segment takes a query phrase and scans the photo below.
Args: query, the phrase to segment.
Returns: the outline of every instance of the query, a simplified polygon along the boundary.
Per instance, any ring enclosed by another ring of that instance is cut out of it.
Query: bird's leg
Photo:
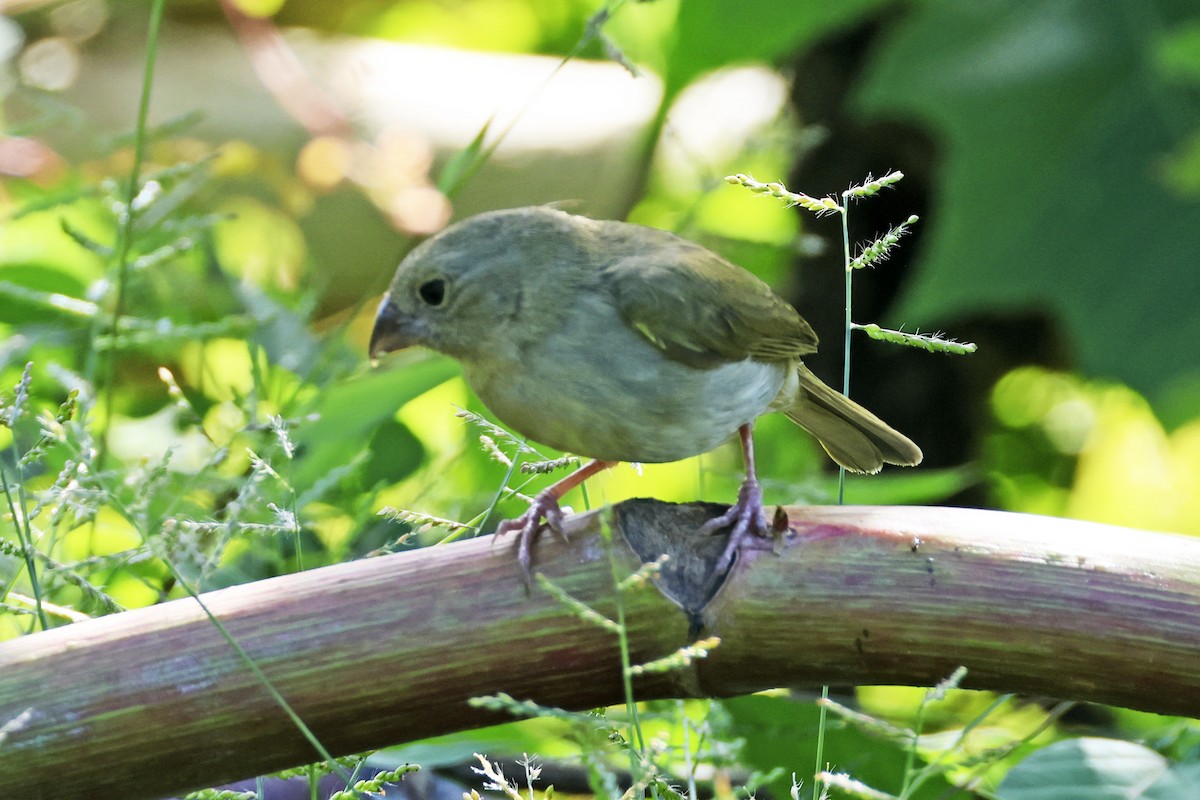
[[[497,536],[518,531],[518,561],[528,585],[531,577],[530,571],[532,548],[541,527],[540,522],[544,517],[547,527],[557,533],[562,534],[563,513],[559,505],[561,497],[588,478],[618,463],[614,461],[593,460],[537,494],[526,512],[517,518],[501,522],[496,531]]]
[[[738,494],[737,502],[724,514],[708,521],[701,529],[701,533],[707,534],[715,532],[732,525],[729,541],[716,565],[713,575],[723,574],[730,566],[734,554],[744,547],[751,547],[754,536],[764,536],[774,529],[764,510],[762,489],[757,479],[752,435],[753,423],[746,423],[739,427],[739,432],[745,464],[745,478]]]

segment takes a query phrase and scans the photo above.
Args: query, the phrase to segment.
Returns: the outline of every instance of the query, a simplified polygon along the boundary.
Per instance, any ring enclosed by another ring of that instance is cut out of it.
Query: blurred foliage
[[[1083,371],[1122,381],[1158,401],[1177,380],[1195,378],[1200,362],[1179,362],[1179,343],[1200,336],[1195,300],[1200,294],[1200,274],[1179,252],[1200,226],[1200,196],[1180,190],[1197,179],[1192,153],[1200,126],[1200,82],[1194,78],[1200,43],[1195,31],[1200,11],[1191,2],[1115,2],[1102,15],[1084,0],[1056,0],[1015,7],[1001,0],[969,3],[936,0],[918,5],[885,35],[856,98],[865,114],[913,119],[937,138],[946,158],[939,174],[932,237],[915,281],[907,287],[897,317],[934,322],[972,313],[1031,308],[1045,310],[1063,325]],[[1191,417],[1200,412],[1200,395],[1192,395]]]
[[[1030,367],[1010,372],[996,386],[992,397],[999,426],[990,438],[988,459],[996,494],[1005,508],[1130,526],[1200,535],[1200,418],[1167,432],[1144,399],[1126,387],[1088,382],[1079,377]]]
[[[582,0],[417,0],[399,3],[388,0],[362,0],[333,4],[315,0],[288,0],[277,19],[283,24],[296,25],[343,33],[384,38],[400,41],[496,51],[545,53],[565,53],[574,46],[585,23],[595,9],[595,3]]]
[[[1148,800],[1172,800],[1200,795],[1200,771],[1196,764],[1172,765],[1160,753],[1136,743],[1097,738],[1078,738],[1056,743],[1034,754],[1006,777],[999,789],[1001,796],[1010,800],[1067,800],[1085,795],[1091,797],[1133,795]]]
[[[122,200],[133,157],[128,138],[87,142],[85,158],[65,158],[40,134],[87,123],[59,97],[113,18],[140,19],[144,5],[72,0],[0,18],[0,409],[0,466],[13,493],[0,518],[0,638],[184,595],[181,580],[200,590],[440,540],[446,533],[387,521],[377,512],[392,505],[482,526],[522,509],[519,498],[494,503],[505,469],[453,407],[485,414],[447,360],[420,357],[372,371],[364,354],[373,287],[357,287],[357,306],[318,319],[326,288],[339,285],[347,241],[400,252],[389,224],[413,232],[443,225],[450,206],[432,187],[433,153],[392,131],[369,141],[315,133],[297,159],[240,140],[206,141],[187,117],[157,127],[133,209]],[[880,33],[850,106],[861,117],[911,117],[938,139],[942,152],[928,244],[896,316],[929,323],[977,312],[1042,309],[1067,331],[1080,374],[1023,366],[994,383],[977,465],[861,480],[851,495],[860,502],[936,502],[983,478],[997,507],[1200,535],[1200,364],[1187,346],[1200,334],[1197,273],[1189,257],[1200,220],[1200,22],[1192,2],[1114,3],[1106,15],[1082,0],[1003,3],[668,0],[608,4],[605,19],[591,0],[238,0],[247,16],[319,31],[497,51],[616,58],[657,74],[666,88],[663,106],[648,127],[645,175],[629,217],[698,238],[782,288],[801,281],[792,263],[838,234],[720,181],[730,171],[784,177],[824,133],[788,102],[788,66],[812,43],[857,25]],[[880,789],[895,791],[914,774],[909,755],[938,769],[916,796],[940,797],[980,779],[1001,797],[1050,797],[1038,768],[1099,791],[1177,760],[1169,780],[1194,781],[1197,723],[1112,711],[1101,732],[1143,740],[1112,776],[1085,769],[1099,751],[1037,704],[957,690],[931,702],[923,690],[874,686],[842,698],[871,716],[830,722],[825,745],[829,762]],[[720,771],[744,765],[762,772],[773,795],[787,796],[792,772],[806,775],[817,740],[818,710],[804,696],[772,693],[720,702],[649,706],[648,725],[683,772],[682,713]],[[569,499],[577,508],[648,493],[669,500],[732,497],[740,474],[735,455],[724,450],[675,464],[616,469]],[[768,502],[828,502],[837,495],[821,454],[783,418],[764,418],[756,436]],[[451,764],[477,752],[579,755],[579,744],[557,720],[537,719],[412,745],[379,757]],[[223,21],[216,3],[171,3],[178,23]],[[132,250],[123,271],[116,244],[125,215],[133,214]],[[387,222],[362,218],[357,193],[368,194]],[[705,136],[718,120],[736,137]],[[549,478],[513,482],[532,493]],[[1029,750],[1051,745],[1004,776]]]

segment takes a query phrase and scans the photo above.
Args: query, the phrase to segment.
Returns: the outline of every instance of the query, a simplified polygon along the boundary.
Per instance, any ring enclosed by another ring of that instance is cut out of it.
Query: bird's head
[[[459,222],[419,245],[402,261],[378,309],[368,351],[373,359],[418,344],[468,362],[485,356],[498,337],[513,338],[522,334],[523,320],[547,312],[546,286],[559,282],[559,274],[566,265],[583,263],[588,257],[593,221],[545,207],[531,207],[485,213]]]

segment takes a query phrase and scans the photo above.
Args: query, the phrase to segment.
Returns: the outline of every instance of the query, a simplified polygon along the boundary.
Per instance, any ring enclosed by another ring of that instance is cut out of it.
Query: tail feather
[[[789,418],[818,439],[828,454],[840,465],[853,472],[876,473],[887,463],[912,467],[922,461],[922,453],[918,446],[865,408],[829,387],[802,364],[798,368],[800,383],[795,404],[784,412]]]

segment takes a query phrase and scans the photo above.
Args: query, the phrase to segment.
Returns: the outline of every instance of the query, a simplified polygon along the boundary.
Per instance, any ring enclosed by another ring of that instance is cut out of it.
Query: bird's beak
[[[401,350],[419,343],[416,334],[416,321],[404,313],[391,302],[390,297],[385,297],[379,306],[369,343],[369,356],[373,360],[389,353]]]

